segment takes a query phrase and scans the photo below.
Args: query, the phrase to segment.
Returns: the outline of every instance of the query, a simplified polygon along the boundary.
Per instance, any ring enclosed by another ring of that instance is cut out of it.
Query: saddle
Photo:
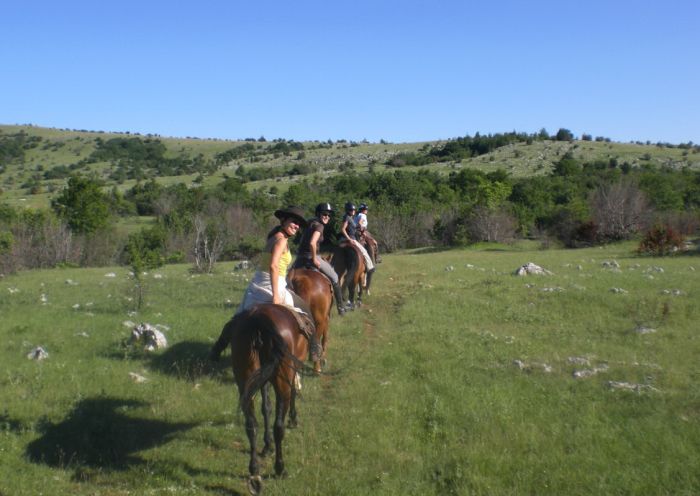
[[[309,341],[315,334],[315,330],[316,326],[310,309],[307,303],[302,298],[289,288],[286,288],[292,296],[295,308],[301,309],[303,313],[295,310],[294,308],[288,308],[297,321],[301,332]]]
[[[301,333],[310,343],[314,338],[316,329],[315,324],[310,314],[304,314],[294,310],[290,309],[291,314],[294,316],[298,324]]]

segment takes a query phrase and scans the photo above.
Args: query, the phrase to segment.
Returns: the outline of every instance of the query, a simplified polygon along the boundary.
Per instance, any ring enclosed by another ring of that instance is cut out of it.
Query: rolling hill
[[[231,175],[248,170],[248,188],[268,188],[274,185],[278,191],[283,191],[293,182],[305,177],[339,174],[350,169],[361,171],[371,170],[380,171],[390,167],[402,166],[407,169],[429,168],[447,173],[460,168],[474,168],[485,172],[503,170],[516,177],[546,174],[567,153],[583,161],[615,161],[636,167],[647,166],[700,169],[700,155],[696,146],[643,143],[618,143],[602,138],[568,141],[548,140],[512,143],[478,156],[417,166],[403,165],[399,159],[388,165],[396,157],[416,155],[444,145],[447,141],[412,143],[379,143],[340,141],[315,141],[299,143],[282,139],[268,141],[263,138],[236,140],[161,137],[153,135],[45,128],[28,125],[0,125],[0,200],[14,206],[44,207],[63,186],[70,173],[90,174],[104,179],[106,186],[126,190],[139,180],[152,177],[164,184],[180,183],[212,185]],[[133,165],[133,156],[122,149],[135,146],[151,167],[141,168]]]

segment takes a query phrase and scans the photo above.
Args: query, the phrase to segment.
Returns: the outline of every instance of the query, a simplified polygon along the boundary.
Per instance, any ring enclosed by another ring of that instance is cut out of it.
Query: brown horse
[[[231,357],[234,376],[240,396],[240,405],[244,414],[246,432],[250,445],[250,454],[248,487],[251,493],[258,494],[262,488],[259,460],[256,448],[257,421],[254,411],[254,395],[261,390],[264,425],[264,445],[261,456],[271,453],[269,384],[274,388],[276,399],[274,428],[275,458],[275,473],[281,476],[284,472],[282,444],[285,433],[285,417],[289,411],[291,426],[295,426],[297,413],[295,403],[297,391],[295,387],[297,376],[305,366],[304,362],[310,350],[314,362],[320,360],[321,350],[317,334],[307,334],[289,307],[273,304],[258,304],[236,315],[225,325],[218,340],[212,349],[211,356],[215,359],[230,343],[232,351]]]
[[[329,260],[339,278],[339,284],[343,293],[347,290],[351,309],[361,306],[362,290],[362,279],[366,269],[364,258],[359,249],[349,242],[343,242],[334,248]],[[357,303],[355,303],[355,298],[357,294]]]
[[[322,349],[322,353],[321,360],[314,362],[314,370],[317,374],[321,372],[321,362],[325,361],[327,348],[330,314],[333,301],[333,295],[331,281],[320,272],[315,270],[302,268],[294,268],[289,271],[287,279],[292,290],[307,303],[310,308],[316,327],[317,335],[321,343]]]

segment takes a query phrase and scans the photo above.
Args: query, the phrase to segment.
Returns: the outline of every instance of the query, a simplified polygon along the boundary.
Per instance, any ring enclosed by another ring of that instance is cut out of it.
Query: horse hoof
[[[256,475],[254,476],[250,476],[247,481],[247,488],[249,492],[252,496],[256,496],[262,493],[263,486],[262,479],[260,475]]]

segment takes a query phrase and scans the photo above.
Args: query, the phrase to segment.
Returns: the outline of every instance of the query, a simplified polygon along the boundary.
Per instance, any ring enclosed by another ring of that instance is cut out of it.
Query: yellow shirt
[[[281,256],[279,262],[278,269],[279,267],[279,277],[285,278],[287,273],[288,267],[292,261],[291,251],[288,248]],[[261,261],[261,270],[266,272],[269,270],[271,259],[271,255],[270,251],[263,254]]]

